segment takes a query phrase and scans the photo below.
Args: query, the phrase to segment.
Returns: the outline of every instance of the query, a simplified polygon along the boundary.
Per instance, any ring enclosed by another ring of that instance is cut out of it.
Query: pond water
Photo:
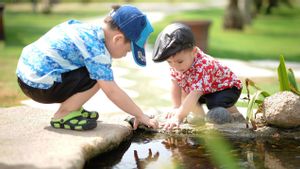
[[[86,169],[114,168],[115,169],[136,169],[155,168],[153,169],[165,168],[204,169],[224,168],[218,166],[212,162],[211,153],[205,149],[204,140],[200,137],[178,136],[172,136],[160,134],[142,133],[136,133],[130,140],[123,143],[115,150],[99,155],[87,162],[84,167]],[[237,159],[239,168],[260,169],[300,169],[300,140],[240,140],[226,139],[231,145],[231,149],[230,153]]]

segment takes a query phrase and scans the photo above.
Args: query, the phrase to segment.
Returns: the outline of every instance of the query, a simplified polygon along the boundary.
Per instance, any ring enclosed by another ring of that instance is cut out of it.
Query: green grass
[[[222,28],[222,21],[223,11],[218,9],[206,10],[189,11],[178,13],[168,16],[162,21],[154,24],[155,31],[148,40],[153,44],[159,32],[168,24],[177,20],[211,20],[212,24],[209,31],[209,49],[208,53],[213,56],[219,58],[233,58],[245,60],[254,59],[271,59],[278,60],[279,55],[284,54],[286,61],[293,61],[300,62],[300,28],[300,12],[299,8],[291,9],[284,7],[275,10],[272,16],[258,15],[251,26],[246,27],[244,31],[224,31]],[[53,26],[69,19],[81,19],[98,17],[107,13],[109,9],[90,10],[82,9],[78,9],[62,11],[57,11],[51,15],[35,14],[29,11],[23,10],[12,10],[6,8],[4,16],[6,39],[5,44],[0,42],[0,89],[0,107],[18,104],[18,101],[26,97],[20,91],[17,86],[15,72],[17,61],[23,47],[39,38],[43,34],[49,30]],[[134,86],[138,91],[142,91],[140,98],[141,103],[149,106],[157,103],[155,95],[160,93],[160,90],[158,93],[151,91],[143,91],[143,87],[150,79],[145,79],[137,74],[136,80],[140,81],[139,86]],[[265,83],[259,82],[258,85],[265,89],[276,88],[274,81]],[[165,102],[161,102],[162,106],[167,104]],[[151,100],[147,99],[151,95]],[[268,87],[270,85],[275,87]]]
[[[154,24],[156,29],[149,41],[153,43],[159,32],[169,23],[180,20],[211,20],[212,24],[209,31],[209,46],[208,53],[214,57],[225,58],[232,58],[245,60],[260,59],[267,59],[278,60],[280,54],[284,55],[287,61],[295,61],[300,62],[300,49],[299,47],[300,43],[299,38],[300,40],[300,12],[299,8],[290,9],[286,7],[282,7],[274,11],[274,14],[269,16],[263,15],[258,15],[253,21],[252,25],[245,27],[245,31],[227,31],[222,29],[223,15],[223,10],[216,9],[214,10],[200,10],[180,13],[167,17],[164,21]]]

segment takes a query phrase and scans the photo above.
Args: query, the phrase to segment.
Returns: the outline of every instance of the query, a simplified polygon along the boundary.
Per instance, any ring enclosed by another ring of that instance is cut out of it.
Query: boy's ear
[[[192,50],[193,54],[197,53],[198,50],[196,46],[195,47],[194,46]]]
[[[197,52],[197,47],[195,45],[193,48],[193,52]]]
[[[113,40],[114,43],[118,43],[124,41],[125,41],[125,37],[122,33],[118,33],[114,35]]]

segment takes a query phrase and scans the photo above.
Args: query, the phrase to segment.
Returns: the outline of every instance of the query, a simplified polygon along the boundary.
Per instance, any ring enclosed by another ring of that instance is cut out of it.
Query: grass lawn
[[[216,57],[227,58],[233,58],[245,60],[254,59],[278,59],[279,54],[284,54],[287,61],[293,61],[300,62],[300,28],[300,12],[299,8],[291,9],[283,7],[274,11],[274,14],[270,16],[258,15],[253,22],[252,26],[248,26],[243,32],[235,31],[226,31],[222,30],[222,22],[223,10],[218,10],[190,11],[182,13],[178,13],[167,17],[161,22],[154,24],[155,31],[150,37],[149,42],[153,44],[157,35],[165,26],[173,21],[186,19],[190,20],[201,19],[208,19],[213,21],[209,34],[209,54]],[[35,40],[55,25],[69,19],[81,19],[101,16],[108,11],[84,10],[84,12],[78,9],[71,11],[63,11],[54,13],[51,15],[35,14],[23,10],[19,11],[13,11],[7,8],[4,14],[4,18],[6,38],[6,43],[0,43],[0,89],[0,107],[4,107],[16,105],[25,97],[20,91],[17,86],[15,72],[17,61],[23,47]],[[142,103],[147,105],[154,104],[155,99],[150,102],[145,100],[152,93],[142,93],[147,96],[140,98]],[[273,81],[259,83],[260,87],[269,89],[269,85],[274,86],[274,93],[276,87]],[[142,81],[142,77],[137,76],[135,80]],[[142,86],[147,84],[147,79],[142,82]],[[136,86],[138,89],[143,87]]]
[[[150,39],[150,42],[154,42],[156,37],[163,27],[172,22],[178,20],[211,20],[212,24],[209,31],[209,54],[215,57],[226,58],[232,58],[245,60],[262,59],[278,59],[279,55],[283,54],[287,61],[295,61],[300,62],[300,49],[299,47],[300,43],[299,38],[300,40],[300,8],[288,9],[290,8],[284,7],[274,10],[274,14],[269,16],[263,15],[258,15],[253,21],[252,25],[245,27],[245,31],[228,31],[222,29],[223,18],[223,10],[204,10],[185,12],[176,14],[169,16],[162,22],[154,24],[156,28],[154,34]]]

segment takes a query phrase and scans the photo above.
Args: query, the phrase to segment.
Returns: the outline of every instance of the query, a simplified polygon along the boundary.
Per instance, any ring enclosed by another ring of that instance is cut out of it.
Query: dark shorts
[[[63,102],[73,95],[77,93],[85,91],[93,87],[97,82],[96,80],[90,79],[89,74],[86,68],[87,67],[84,67],[68,72],[62,74],[62,82],[54,82],[53,86],[48,89],[40,89],[31,87],[26,84],[19,78],[18,79],[18,83],[25,95],[38,102],[43,103],[61,103]]]
[[[206,104],[209,110],[216,107],[222,107],[227,108],[231,107],[236,103],[240,96],[242,89],[239,90],[238,88],[234,87],[232,87],[224,90],[208,94],[206,94],[200,97],[201,98],[197,101],[201,104]]]

